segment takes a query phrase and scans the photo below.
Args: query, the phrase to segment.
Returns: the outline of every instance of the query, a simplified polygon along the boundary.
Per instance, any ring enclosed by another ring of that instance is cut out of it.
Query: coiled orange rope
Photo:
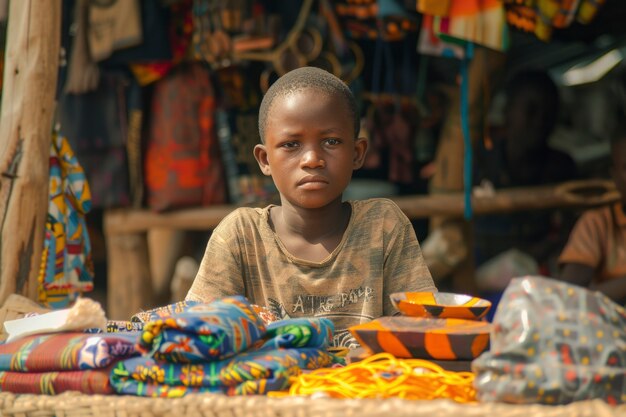
[[[340,368],[323,368],[298,376],[292,384],[288,394],[296,396],[324,393],[330,397],[339,398],[382,398],[397,397],[414,400],[427,400],[445,398],[463,403],[476,401],[476,393],[473,386],[474,374],[470,372],[453,372],[445,370],[433,362],[419,359],[398,359],[387,353],[379,353],[359,362]]]

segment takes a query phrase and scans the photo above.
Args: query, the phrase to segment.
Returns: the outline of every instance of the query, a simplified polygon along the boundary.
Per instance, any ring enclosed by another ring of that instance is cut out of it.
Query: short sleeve
[[[604,223],[601,214],[597,211],[592,211],[586,213],[578,220],[570,234],[568,241],[559,258],[559,264],[576,263],[588,266],[594,268],[598,268],[602,262],[603,252],[602,248],[605,241],[607,232],[602,224]]]
[[[406,216],[398,208],[398,219],[392,230],[386,251],[384,269],[383,312],[385,316],[397,313],[389,297],[393,292],[416,291],[437,291],[428,268],[424,260],[423,255],[412,225]]]
[[[191,301],[209,302],[213,300],[232,295],[243,295],[245,290],[243,282],[243,274],[237,251],[239,247],[236,240],[236,233],[228,230],[228,225],[222,224],[215,229],[210,238],[197,274],[191,287],[185,299]]]

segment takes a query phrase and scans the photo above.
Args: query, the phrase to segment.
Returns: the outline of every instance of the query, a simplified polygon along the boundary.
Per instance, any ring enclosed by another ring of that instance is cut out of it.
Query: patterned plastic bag
[[[570,402],[598,398],[612,404],[626,402],[626,311],[603,294],[547,278],[529,276],[512,280],[501,300],[494,318],[490,350],[473,361],[472,368],[476,375],[475,383],[479,401],[499,401],[517,403],[565,404]]]

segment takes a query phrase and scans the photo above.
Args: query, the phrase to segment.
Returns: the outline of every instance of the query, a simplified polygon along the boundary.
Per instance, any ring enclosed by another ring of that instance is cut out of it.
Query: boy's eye
[[[288,142],[286,142],[281,144],[280,147],[287,148],[294,148],[298,146],[299,145],[298,142],[292,141]]]
[[[338,139],[334,138],[330,138],[325,140],[325,143],[332,146],[340,144],[342,142]]]

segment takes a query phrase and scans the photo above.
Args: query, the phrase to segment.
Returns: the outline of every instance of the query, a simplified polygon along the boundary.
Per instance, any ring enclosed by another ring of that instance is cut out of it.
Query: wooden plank
[[[618,200],[619,196],[612,182],[597,180],[587,180],[585,181],[569,182],[558,185],[514,188],[500,190],[490,197],[473,197],[474,214],[481,215],[517,211],[562,208],[589,207]],[[192,230],[209,230],[213,228],[237,206],[221,205],[199,208],[185,209],[167,213],[158,213],[148,210],[122,209],[110,210],[105,213],[104,225],[105,235],[110,235],[143,232],[153,228],[168,228]],[[414,219],[440,215],[448,217],[459,217],[463,215],[464,207],[463,193],[457,193],[398,197],[392,198],[409,218]]]
[[[10,2],[7,36],[6,56],[0,124],[0,305],[11,293],[19,293],[35,300],[37,296],[37,277],[40,269],[48,198],[48,173],[53,113],[58,71],[60,44],[61,0],[20,0]]]

